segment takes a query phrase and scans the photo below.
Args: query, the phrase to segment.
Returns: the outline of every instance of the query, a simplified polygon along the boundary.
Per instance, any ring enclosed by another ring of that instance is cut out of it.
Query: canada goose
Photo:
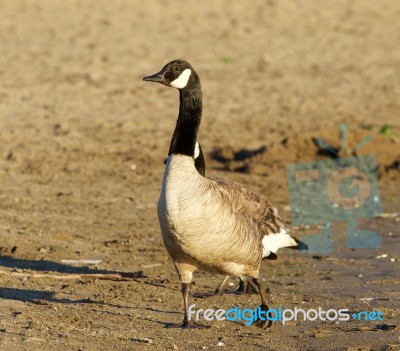
[[[287,234],[275,208],[271,207],[266,199],[246,186],[227,179],[201,177],[196,169],[194,160],[197,135],[202,113],[202,97],[200,79],[191,65],[184,60],[174,60],[165,65],[160,72],[143,78],[146,81],[156,82],[179,89],[180,99],[179,114],[170,147],[158,205],[158,215],[164,244],[173,261],[182,284],[182,290],[185,314],[182,324],[172,327],[193,328],[204,328],[204,326],[195,322],[189,318],[188,311],[189,286],[193,277],[193,272],[199,269],[224,274],[242,277],[249,277],[257,287],[261,298],[261,310],[268,311],[268,297],[259,277],[260,264],[262,259],[275,254],[279,248],[297,246],[296,241]],[[256,325],[268,326],[271,322],[259,320]]]

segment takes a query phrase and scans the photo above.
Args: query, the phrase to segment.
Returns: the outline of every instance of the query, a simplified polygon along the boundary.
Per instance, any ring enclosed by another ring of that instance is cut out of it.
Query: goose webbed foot
[[[188,310],[189,306],[188,304],[189,290],[190,283],[182,282],[182,292],[184,304],[184,310],[185,312],[183,322],[180,324],[167,324],[166,327],[169,328],[193,329],[201,329],[210,328],[210,326],[204,325],[201,324],[194,321],[189,318],[190,315]]]
[[[172,328],[191,329],[206,329],[211,327],[209,325],[205,325],[195,322],[191,320],[185,320],[185,318],[181,324],[168,324],[167,323],[166,328]]]
[[[267,328],[271,326],[272,325],[272,321],[267,318],[266,319],[266,314],[263,314],[264,319],[258,319],[255,323],[254,321],[253,325],[260,328]],[[260,305],[259,308],[262,311],[268,312],[269,307],[265,305]]]
[[[220,294],[216,292],[212,293],[213,292],[197,292],[199,293],[194,293],[193,296],[197,298],[207,298],[211,297],[215,295],[222,295],[222,293]]]

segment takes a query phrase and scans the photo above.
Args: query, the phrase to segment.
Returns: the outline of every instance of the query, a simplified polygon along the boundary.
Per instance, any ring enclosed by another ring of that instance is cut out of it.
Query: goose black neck
[[[178,118],[171,142],[170,147],[169,154],[180,154],[192,157],[194,158],[195,146],[202,113],[202,96],[200,86],[198,88],[185,91],[184,89],[180,91],[180,105]]]

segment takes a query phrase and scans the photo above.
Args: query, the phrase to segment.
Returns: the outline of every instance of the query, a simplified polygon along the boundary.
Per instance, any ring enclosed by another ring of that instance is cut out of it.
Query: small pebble
[[[136,164],[132,164],[130,167],[132,171],[135,171],[137,168]]]
[[[391,258],[390,261],[391,262],[393,263],[397,261],[393,258]]]
[[[224,342],[220,341],[219,341],[216,346],[220,347],[224,347],[225,346]]]
[[[382,258],[387,258],[388,256],[388,254],[383,254],[375,257],[379,259]]]
[[[135,337],[130,339],[135,342],[147,343],[152,344],[153,342],[153,340],[149,338]]]

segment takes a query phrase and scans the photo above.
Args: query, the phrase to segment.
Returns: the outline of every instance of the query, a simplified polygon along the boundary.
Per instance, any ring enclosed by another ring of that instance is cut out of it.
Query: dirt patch
[[[241,149],[236,151],[229,146],[212,151],[211,157],[222,164],[227,170],[252,174],[266,175],[284,171],[286,165],[292,163],[308,162],[334,159],[344,157],[355,157],[365,155],[375,155],[377,164],[379,177],[382,181],[396,181],[400,175],[399,169],[400,152],[398,139],[387,137],[378,132],[373,132],[363,129],[350,130],[347,134],[346,147],[342,153],[339,132],[340,131],[321,129],[311,132],[306,132],[288,137],[274,143],[253,150]]]

